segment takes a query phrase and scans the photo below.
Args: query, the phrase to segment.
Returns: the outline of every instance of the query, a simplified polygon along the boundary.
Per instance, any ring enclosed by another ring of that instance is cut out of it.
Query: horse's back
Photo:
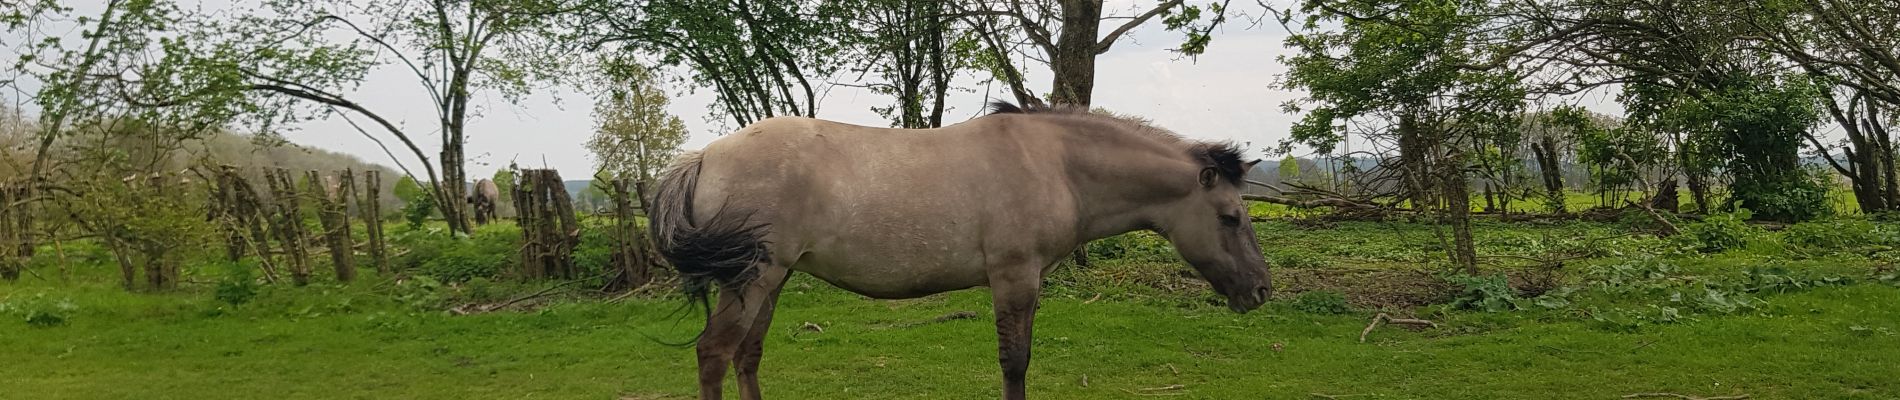
[[[997,249],[1001,242],[1023,242],[999,233],[1008,231],[1033,232],[1059,228],[1067,206],[1059,173],[1049,160],[1034,158],[1035,136],[1014,133],[994,119],[973,121],[941,129],[907,130],[865,127],[813,119],[780,117],[759,122],[717,140],[705,149],[695,208],[699,219],[722,209],[749,212],[768,225],[775,259],[859,293],[880,297],[907,297],[984,284],[983,267],[1014,252]]]

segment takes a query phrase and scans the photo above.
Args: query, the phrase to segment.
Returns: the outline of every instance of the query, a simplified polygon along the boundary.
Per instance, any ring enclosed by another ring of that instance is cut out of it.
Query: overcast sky
[[[1232,141],[1246,146],[1254,157],[1262,156],[1260,149],[1278,144],[1297,117],[1280,111],[1283,103],[1301,95],[1274,87],[1286,69],[1277,59],[1289,51],[1282,45],[1286,34],[1277,24],[1249,29],[1249,18],[1237,17],[1216,34],[1212,44],[1198,60],[1183,58],[1167,50],[1180,44],[1180,33],[1167,31],[1155,20],[1131,32],[1110,51],[1098,57],[1094,98],[1096,106],[1152,119],[1158,125],[1195,139]],[[475,102],[482,112],[468,123],[466,152],[470,177],[484,177],[514,161],[525,167],[553,166],[570,179],[586,178],[596,169],[596,161],[582,145],[593,132],[592,96],[570,88],[546,88],[515,105],[489,94],[478,94]],[[361,86],[347,96],[405,127],[408,132],[425,134],[416,141],[433,158],[438,152],[433,105],[411,72],[390,64],[372,72]],[[391,164],[391,157],[339,117],[307,123],[286,136],[296,143],[346,152],[372,162]],[[889,122],[870,109],[890,104],[890,98],[848,86],[829,86],[818,110],[820,118],[869,126],[889,126]],[[708,88],[673,87],[674,101],[669,111],[685,120],[691,136],[684,147],[697,150],[734,127],[707,119],[714,93]],[[1009,97],[1000,84],[984,86],[968,74],[956,82],[972,91],[952,93],[945,123],[956,123],[980,115],[987,100]],[[1025,71],[1033,90],[1046,94],[1050,81],[1046,67],[1031,61]],[[1110,0],[1106,9],[1110,15],[1134,15],[1136,8],[1154,5],[1154,0]],[[1600,93],[1581,102],[1602,112],[1620,115],[1620,107]],[[96,12],[97,4],[79,4],[79,12]],[[412,168],[419,167],[411,156],[399,160]],[[397,147],[395,140],[382,134],[379,138]],[[229,0],[203,0],[207,6]],[[1121,21],[1109,20],[1104,31]]]
[[[1295,117],[1280,111],[1280,104],[1298,94],[1273,88],[1273,83],[1285,69],[1276,59],[1285,52],[1280,28],[1244,29],[1248,22],[1239,20],[1218,34],[1206,54],[1193,61],[1167,51],[1180,43],[1180,33],[1166,31],[1156,22],[1137,29],[1098,59],[1094,105],[1152,119],[1159,125],[1196,139],[1227,140],[1245,144],[1255,153],[1285,137]],[[470,176],[485,176],[515,160],[524,167],[547,165],[561,170],[565,178],[578,179],[590,175],[597,163],[582,144],[593,131],[591,95],[558,88],[537,93],[520,104],[511,104],[491,95],[475,100],[487,110],[469,124],[467,150]],[[435,118],[430,101],[407,71],[387,66],[374,72],[353,97],[414,131],[432,132]],[[293,142],[347,152],[375,162],[388,163],[389,157],[341,119],[313,122],[288,135]],[[889,126],[889,122],[870,109],[890,104],[890,98],[853,87],[833,86],[825,94],[818,109],[819,118],[870,126]],[[669,110],[686,121],[691,137],[684,147],[695,150],[727,132],[718,121],[708,121],[711,89],[669,88],[676,98]],[[946,125],[981,115],[986,99],[1006,99],[1009,94],[1000,84],[985,87],[968,75],[958,82],[973,92],[956,92],[951,95]],[[1050,81],[1046,67],[1031,63],[1027,78],[1038,93],[1047,93]],[[1152,4],[1145,0],[1111,0],[1107,9],[1124,16],[1136,4]],[[431,138],[421,143],[432,157],[439,139]]]

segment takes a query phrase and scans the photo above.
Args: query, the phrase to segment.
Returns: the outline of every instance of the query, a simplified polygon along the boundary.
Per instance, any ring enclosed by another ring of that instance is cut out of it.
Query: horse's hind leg
[[[734,365],[741,346],[769,298],[780,288],[789,270],[781,267],[763,266],[757,278],[741,287],[722,287],[717,302],[709,318],[703,335],[698,342],[697,353],[699,372],[700,396],[702,400],[722,399],[723,382],[726,371]]]
[[[737,358],[734,365],[738,382],[739,393],[742,400],[761,400],[761,395],[757,374],[761,359],[764,338],[768,335],[777,299],[790,272],[786,267],[766,267],[769,272],[763,271],[761,281],[766,284],[766,293],[760,297],[759,311],[754,318],[748,331],[738,350]],[[766,282],[775,279],[776,283]]]

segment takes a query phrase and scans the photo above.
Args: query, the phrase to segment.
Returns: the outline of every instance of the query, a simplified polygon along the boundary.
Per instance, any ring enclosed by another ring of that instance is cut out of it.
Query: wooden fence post
[[[366,236],[368,250],[378,274],[387,276],[391,272],[385,251],[380,205],[380,171],[372,169],[364,171],[365,185],[365,200],[359,204],[359,209],[362,213],[361,219],[365,221]]]
[[[615,278],[611,279],[606,286],[606,290],[613,291],[636,289],[651,281],[654,264],[643,232],[639,227],[635,204],[638,199],[635,195],[642,191],[630,178],[612,179],[611,194],[615,209],[614,242],[613,264],[619,271]]]
[[[565,188],[565,184],[556,170],[548,169],[543,172],[545,179],[549,182],[552,208],[560,225],[553,225],[557,239],[554,251],[554,260],[556,268],[560,270],[563,279],[575,279],[579,274],[572,261],[572,253],[578,246],[580,229],[570,196]]]
[[[516,204],[517,218],[524,239],[521,252],[522,264],[522,276],[527,279],[552,278],[570,279],[579,276],[572,261],[572,253],[578,243],[580,228],[569,196],[557,172],[553,170],[521,170],[513,196]]]
[[[227,194],[228,203],[224,209],[235,218],[232,229],[248,229],[250,235],[247,239],[240,230],[236,237],[246,242],[245,246],[253,250],[259,259],[260,267],[267,282],[276,283],[278,273],[273,260],[270,245],[270,237],[264,227],[268,218],[267,207],[263,207],[260,198],[252,185],[240,175],[235,166],[225,165],[220,167],[219,179]]]
[[[322,229],[321,235],[330,254],[333,267],[339,282],[348,282],[354,279],[354,268],[350,250],[345,239],[348,228],[340,218],[336,196],[340,189],[318,171],[312,170],[306,173],[306,178],[309,189],[316,199],[316,207],[319,224]]]
[[[29,200],[19,196],[19,192],[12,183],[0,183],[0,280],[13,281],[18,279],[27,262],[24,258],[18,257],[14,250],[25,235],[14,223],[14,213],[25,213],[26,204]]]
[[[540,241],[538,237],[538,207],[534,201],[534,187],[539,184],[532,174],[532,170],[520,170],[517,174],[517,181],[513,188],[512,196],[515,204],[517,224],[523,236],[523,242],[520,253],[520,276],[525,279],[535,279],[541,277],[539,259]]]
[[[308,285],[310,273],[306,258],[303,238],[304,234],[300,207],[293,178],[288,170],[280,168],[267,170],[267,178],[277,204],[278,215],[276,228],[285,251],[285,257],[290,265],[293,284],[300,286]]]

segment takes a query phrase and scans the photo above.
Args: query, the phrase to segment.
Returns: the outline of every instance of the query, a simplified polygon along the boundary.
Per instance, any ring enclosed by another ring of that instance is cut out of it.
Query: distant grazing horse
[[[500,194],[497,186],[491,179],[479,179],[473,185],[467,199],[473,211],[473,216],[477,225],[485,224],[496,219],[496,211],[497,203]]]
[[[874,298],[903,299],[980,286],[991,287],[1005,399],[1023,399],[1032,331],[1043,276],[1071,251],[1087,241],[1137,230],[1150,230],[1165,236],[1235,312],[1250,312],[1269,298],[1272,284],[1240,194],[1244,173],[1256,162],[1244,162],[1234,145],[1195,142],[1143,123],[1064,107],[1024,109],[998,102],[991,115],[940,129],[904,130],[864,127],[807,118],[771,118],[751,125],[673,161],[659,184],[651,227],[662,253],[679,271],[687,293],[703,303],[714,288],[719,292],[697,345],[701,399],[719,399],[727,368],[736,368],[741,399],[760,399],[757,371],[776,299],[792,270],[808,273],[843,289]]]

